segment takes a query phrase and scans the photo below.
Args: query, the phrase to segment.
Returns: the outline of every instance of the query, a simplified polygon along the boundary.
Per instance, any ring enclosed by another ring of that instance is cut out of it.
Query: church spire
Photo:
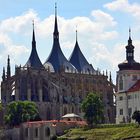
[[[77,34],[77,28],[76,31],[76,42],[72,53],[70,57],[69,62],[76,68],[79,73],[90,73],[94,72],[94,68],[90,65],[81,51],[78,43]]]
[[[33,27],[32,42],[32,48],[30,56],[27,62],[24,67],[31,67],[36,69],[43,68],[44,68],[44,67],[41,62],[37,53],[36,46],[35,36],[34,25],[34,20],[33,22]]]
[[[126,61],[127,59],[128,63],[132,63],[130,62],[134,61],[134,46],[132,44],[131,34],[131,30],[129,27],[129,34],[128,45],[126,47]]]
[[[76,43],[78,39],[77,38],[77,28],[76,31]]]
[[[9,79],[11,77],[11,73],[10,62],[10,58],[8,54],[7,65],[7,78]]]
[[[112,79],[111,70],[110,73],[109,81],[112,83]]]
[[[53,32],[54,39],[59,39],[59,35],[57,21],[57,3],[55,3],[55,19],[54,30],[54,34]]]
[[[128,44],[132,44],[131,33],[131,28],[129,28],[129,37]]]
[[[64,55],[61,49],[59,41],[59,34],[58,30],[57,17],[57,6],[55,2],[55,21],[54,25],[53,40],[53,44],[51,52],[47,60],[45,61],[44,65],[47,69],[49,64],[49,67],[51,63],[52,71],[59,72],[65,70],[67,72],[69,72],[75,70],[74,66],[70,63]]]
[[[33,21],[33,29],[32,42],[32,47],[36,47],[35,35],[34,28],[34,19]]]

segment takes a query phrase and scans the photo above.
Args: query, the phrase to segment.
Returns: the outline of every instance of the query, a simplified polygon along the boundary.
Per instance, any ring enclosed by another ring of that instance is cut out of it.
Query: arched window
[[[48,90],[48,86],[47,81],[46,83],[44,79],[42,86],[42,96],[43,102],[47,102],[51,100],[50,99]]]
[[[64,115],[67,114],[67,109],[68,108],[64,107]]]
[[[35,137],[36,139],[39,135],[39,131],[38,128],[35,128],[34,138]]]
[[[72,105],[72,113],[74,113],[74,107]]]
[[[47,120],[51,120],[51,112],[50,108],[47,108],[46,119]]]

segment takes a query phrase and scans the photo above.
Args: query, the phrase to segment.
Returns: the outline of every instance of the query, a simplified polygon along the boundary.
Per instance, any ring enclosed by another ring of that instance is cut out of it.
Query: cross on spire
[[[57,3],[55,1],[55,16],[57,16]]]
[[[34,20],[32,20],[33,29],[34,31]]]
[[[76,29],[76,42],[77,40],[77,27]]]

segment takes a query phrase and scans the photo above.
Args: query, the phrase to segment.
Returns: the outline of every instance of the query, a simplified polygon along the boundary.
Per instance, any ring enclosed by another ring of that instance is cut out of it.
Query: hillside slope
[[[66,134],[58,138],[60,140],[81,140],[79,139],[83,140],[81,139],[92,140],[140,140],[140,127],[138,127],[135,125],[121,126],[121,127],[117,125],[113,125],[112,127],[100,128],[89,129],[87,130],[83,128],[78,128],[69,130]]]

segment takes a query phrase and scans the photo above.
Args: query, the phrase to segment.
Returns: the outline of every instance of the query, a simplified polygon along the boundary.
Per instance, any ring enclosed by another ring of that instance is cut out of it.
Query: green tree
[[[3,110],[2,103],[0,103],[0,111],[2,111]]]
[[[14,126],[15,126],[27,121],[35,121],[40,120],[39,114],[36,104],[34,102],[26,101],[14,101],[10,103],[9,103],[6,108],[6,114],[4,118],[5,118],[5,124],[6,124],[11,127]]]
[[[99,96],[98,97],[98,93],[89,93],[85,99],[83,100],[82,105],[82,109],[85,114],[84,116],[87,121],[88,125],[92,126],[93,124],[94,122],[94,124],[98,124],[102,122],[103,120],[103,105],[101,100]]]
[[[140,126],[140,111],[135,111],[132,116],[132,119],[136,121],[136,123],[137,121]]]

